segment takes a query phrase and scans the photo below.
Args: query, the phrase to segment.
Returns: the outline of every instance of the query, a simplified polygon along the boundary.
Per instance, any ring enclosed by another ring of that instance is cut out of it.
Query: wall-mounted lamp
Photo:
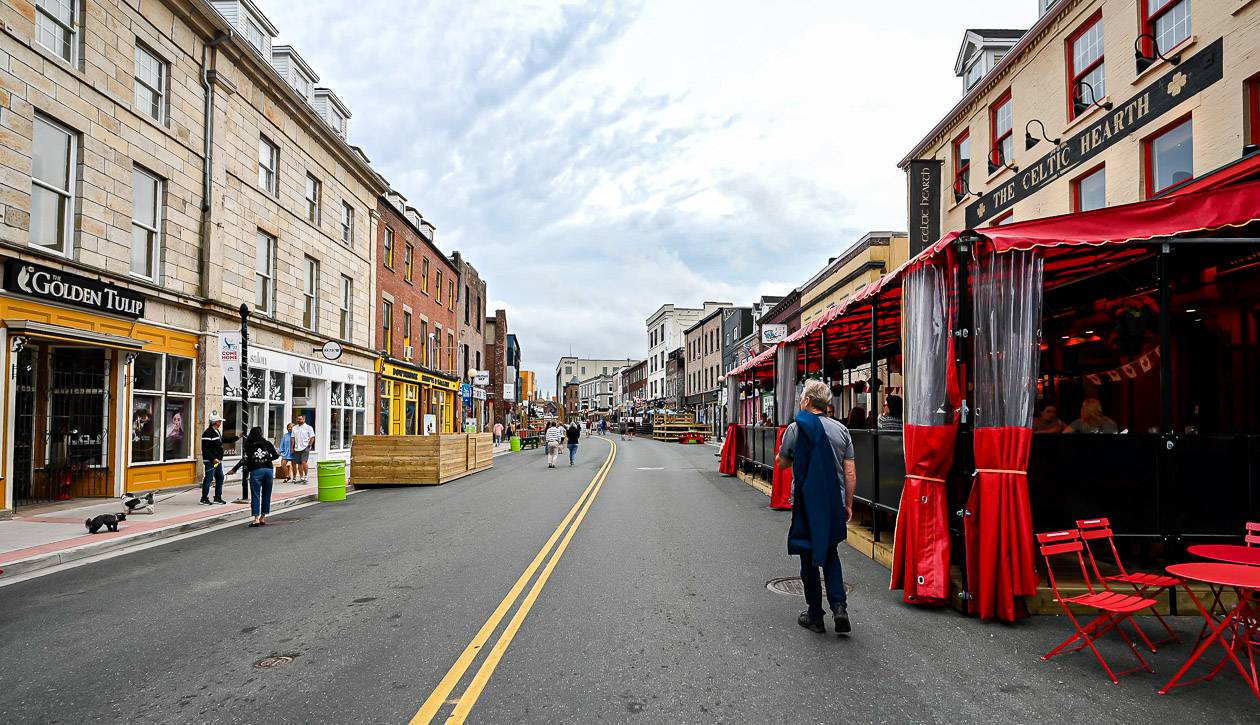
[[[1046,140],[1056,146],[1061,144],[1061,138],[1049,139],[1044,124],[1038,119],[1032,119],[1026,125],[1026,137],[1025,135],[1026,150],[1030,150],[1042,140]],[[1030,129],[1035,122],[1041,129],[1040,138],[1036,138],[1031,134]]]
[[[1007,169],[1018,172],[1018,166],[1011,164],[1005,159],[1001,146],[992,148],[988,156],[988,170],[991,175],[1001,169]]]
[[[955,180],[954,187],[954,198],[956,203],[962,201],[969,196],[974,196],[979,199],[982,195],[969,189],[969,178],[959,177]]]
[[[1092,85],[1083,80],[1077,80],[1073,87],[1073,105],[1074,115],[1078,116],[1086,111],[1092,106],[1097,106],[1105,110],[1112,110],[1113,104],[1109,101],[1100,102]],[[1088,88],[1090,101],[1086,102],[1083,97],[1082,91]]]
[[[1181,55],[1164,56],[1158,49],[1158,40],[1152,35],[1147,33],[1137,36],[1134,44],[1137,74],[1140,74],[1154,64],[1156,60],[1162,59],[1175,66],[1181,62]],[[1143,39],[1149,39],[1150,43],[1151,54],[1148,55],[1142,44]]]

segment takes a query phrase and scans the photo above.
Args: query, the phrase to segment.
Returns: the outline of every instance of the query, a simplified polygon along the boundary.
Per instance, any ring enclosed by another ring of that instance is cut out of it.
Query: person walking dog
[[[556,460],[559,453],[561,443],[565,437],[565,430],[558,424],[549,423],[545,435],[547,458],[549,468],[555,468]]]
[[[199,504],[208,505],[212,503],[208,493],[213,480],[215,492],[213,503],[222,505],[227,503],[222,497],[224,481],[222,462],[225,444],[230,445],[239,440],[238,436],[223,437],[221,430],[224,418],[217,414],[212,414],[207,428],[203,433],[201,439],[201,448],[204,471]]]
[[[570,467],[575,465],[575,459],[581,433],[581,427],[574,421],[569,427],[566,432],[568,446]]]
[[[808,609],[799,615],[797,624],[818,633],[825,632],[820,567],[825,575],[827,595],[837,635],[851,631],[842,568],[836,546],[846,538],[848,521],[852,516],[852,502],[856,489],[855,455],[851,435],[842,423],[824,415],[833,395],[827,385],[819,380],[808,380],[805,385],[797,417],[784,433],[777,462],[782,467],[792,466],[794,494],[788,545],[789,554],[800,556],[802,581]]]
[[[265,518],[269,513],[274,481],[274,469],[273,462],[280,457],[273,444],[264,437],[261,427],[255,426],[250,431],[244,443],[244,451],[242,457],[230,473],[234,473],[243,466],[248,472],[251,496],[250,503],[254,521],[249,524],[250,528],[267,524]]]

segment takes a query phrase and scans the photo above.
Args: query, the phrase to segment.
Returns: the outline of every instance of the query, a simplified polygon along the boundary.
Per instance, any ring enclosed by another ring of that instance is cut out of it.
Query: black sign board
[[[145,310],[145,296],[119,286],[17,259],[5,259],[3,281],[5,290],[45,301],[67,304],[136,319],[142,318]]]
[[[941,235],[941,190],[942,162],[936,159],[911,160],[908,174],[909,224],[909,254],[912,258],[939,239]]]
[[[1142,92],[1108,111],[1097,121],[1059,145],[1049,154],[1030,166],[1021,169],[1012,179],[989,191],[966,209],[966,224],[968,228],[976,228],[1019,201],[1041,190],[1054,181],[1092,159],[1109,147],[1156,119],[1182,102],[1220,80],[1223,73],[1223,41],[1219,39],[1193,56],[1183,61],[1145,88]]]

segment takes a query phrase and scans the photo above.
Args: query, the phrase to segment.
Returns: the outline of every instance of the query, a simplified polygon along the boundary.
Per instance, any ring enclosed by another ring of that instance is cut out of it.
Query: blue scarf
[[[795,418],[797,432],[793,454],[793,475],[794,495],[791,526],[789,532],[788,550],[791,554],[811,557],[813,566],[824,566],[828,553],[847,536],[846,517],[834,452],[819,416],[806,411],[800,411]]]

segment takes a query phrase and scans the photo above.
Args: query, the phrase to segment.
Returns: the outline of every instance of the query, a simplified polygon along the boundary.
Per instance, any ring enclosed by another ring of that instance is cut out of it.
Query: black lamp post
[[[241,445],[242,457],[244,453],[244,441],[248,433],[249,418],[248,413],[248,392],[250,378],[248,344],[249,337],[248,320],[250,311],[247,303],[241,303],[239,310],[241,323],[240,330],[241,338],[240,393],[239,440]],[[249,499],[249,472],[247,466],[242,466],[242,495],[235,503],[247,503]]]

